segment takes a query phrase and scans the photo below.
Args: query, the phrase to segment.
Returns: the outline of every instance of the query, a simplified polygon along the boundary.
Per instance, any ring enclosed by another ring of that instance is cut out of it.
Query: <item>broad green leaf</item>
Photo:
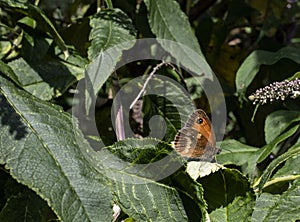
[[[263,193],[257,198],[255,207],[253,212],[251,221],[255,222],[276,221],[297,221],[300,217],[300,212],[299,208],[300,204],[300,179],[296,179],[292,184],[287,191],[280,195],[274,195],[267,193]]]
[[[258,181],[258,183],[257,187],[259,191],[261,191],[269,179],[276,168],[281,164],[289,159],[300,155],[300,144],[297,144],[292,147],[286,152],[278,157],[269,164],[266,170],[263,171],[263,173]]]
[[[197,179],[203,187],[204,191],[204,197],[208,205],[208,212],[212,211],[222,206],[226,206],[233,202],[237,196],[245,196],[248,191],[249,193],[250,187],[250,183],[247,178],[238,171],[234,169],[230,169],[224,168],[226,169],[221,169],[205,177]]]
[[[247,192],[245,196],[239,196],[235,198],[232,202],[226,206],[221,207],[211,212],[209,216],[210,216],[211,221],[217,222],[238,221],[250,221],[251,216],[253,211],[253,208],[255,204],[255,197],[253,193],[249,192]]]
[[[179,63],[195,74],[204,74],[204,77],[213,80],[213,76],[212,71],[206,61],[202,53],[198,42],[192,29],[187,17],[181,10],[179,5],[176,1],[172,0],[144,0],[148,10],[148,18],[151,29],[158,39],[156,40],[161,44],[163,48],[171,54],[177,61]],[[174,44],[165,40],[170,40],[175,42]]]
[[[289,47],[286,47],[282,48],[276,52],[271,52],[263,50],[257,50],[251,53],[244,61],[237,72],[236,81],[236,85],[237,91],[240,96],[244,95],[247,89],[247,88],[253,80],[257,74],[261,65],[271,65],[277,62],[281,59],[286,58],[294,61],[295,62],[300,64],[300,57],[299,50],[295,48]]]
[[[267,116],[265,123],[265,139],[267,143],[269,143],[277,137],[293,123],[299,121],[300,121],[300,113],[297,111],[280,110],[274,112]]]
[[[175,189],[165,186],[154,183],[149,183],[145,182],[144,184],[125,184],[121,177],[120,180],[112,184],[113,188],[115,189],[114,194],[114,199],[120,206],[123,211],[131,217],[138,221],[162,221],[166,222],[171,220],[174,221],[189,221],[186,214],[178,193]]]
[[[27,62],[22,58],[14,60],[8,64],[14,72],[18,79],[18,81],[25,90],[29,92],[33,95],[41,99],[45,100],[49,100],[53,98],[62,95],[69,87],[71,85],[78,81],[83,76],[84,70],[83,68],[76,65],[59,60],[44,60],[36,62]]]
[[[107,180],[92,169],[88,161],[83,158],[85,149],[89,149],[89,145],[85,141],[82,134],[72,122],[72,118],[59,107],[39,100],[24,91],[18,89],[8,81],[1,77],[0,88],[2,94],[1,99],[1,112],[0,163],[5,165],[10,171],[11,175],[18,181],[32,189],[48,203],[60,219],[64,221],[99,221],[100,218],[107,221],[111,218],[111,201],[112,197]],[[79,139],[81,144],[75,143]]]
[[[241,167],[245,175],[253,175],[256,165],[256,161],[258,157],[258,154],[259,148],[253,147],[239,142],[235,140],[230,139],[230,140],[221,141],[220,146],[222,150],[222,152],[221,153],[217,155],[217,162],[223,165],[233,164]]]
[[[262,162],[264,160],[269,156],[279,143],[285,140],[289,137],[291,136],[298,130],[299,126],[297,125],[296,125],[284,133],[277,137],[272,141],[264,146],[258,151],[259,155],[258,159],[257,160],[258,163]]]
[[[125,13],[118,9],[102,10],[92,17],[90,21],[91,30],[89,38],[91,42],[91,45],[88,50],[88,56],[92,63],[87,67],[86,78],[86,111],[88,112],[95,96],[112,73],[114,70],[116,65],[122,54],[122,51],[131,48],[134,44],[136,33],[133,27],[130,19]]]
[[[145,220],[168,221],[172,218],[178,221],[188,221],[178,193],[175,189],[148,179],[116,169],[120,163],[120,158],[113,159],[111,154],[105,151],[98,153],[92,150],[84,138],[73,118],[59,107],[44,101],[40,100],[17,88],[9,81],[0,76],[1,104],[0,164],[5,164],[14,178],[34,191],[45,200],[61,220],[66,221],[110,221],[112,217],[112,200],[116,201],[129,216],[134,215],[135,219],[141,221]],[[152,203],[156,203],[155,208]]]
[[[67,48],[63,40],[57,31],[54,26],[41,9],[34,5],[27,3],[23,3],[19,1],[5,0],[1,1],[0,0],[0,5],[3,7],[7,7],[30,17],[36,20],[39,26],[39,28],[41,28],[50,33],[55,40],[57,44],[63,52],[66,59],[69,55],[69,53]]]
[[[116,143],[112,146],[107,148],[110,150],[121,159],[126,161],[128,163],[111,163],[112,167],[121,171],[127,172],[128,175],[133,174],[149,178],[149,179],[154,178],[161,181],[161,182],[176,188],[179,192],[180,198],[184,205],[185,211],[188,215],[189,221],[203,221],[205,217],[206,212],[202,186],[191,178],[185,171],[184,163],[177,153],[176,154],[171,146],[164,142],[154,139],[146,138],[141,140],[133,139],[127,139]],[[151,207],[153,203],[144,201],[143,204],[150,204],[150,206],[143,206],[143,208]],[[141,203],[136,202],[136,204],[141,205]],[[126,179],[131,179],[128,176]],[[154,204],[154,206],[158,204]]]

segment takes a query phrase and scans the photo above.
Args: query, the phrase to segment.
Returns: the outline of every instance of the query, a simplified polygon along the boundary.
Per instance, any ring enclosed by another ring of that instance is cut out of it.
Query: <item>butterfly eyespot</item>
[[[197,123],[200,124],[204,123],[203,122],[203,120],[204,119],[201,118],[197,119]]]

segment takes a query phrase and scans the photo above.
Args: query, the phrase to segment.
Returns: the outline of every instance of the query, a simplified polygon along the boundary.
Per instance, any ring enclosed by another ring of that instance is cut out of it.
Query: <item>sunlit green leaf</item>
[[[44,102],[17,88],[7,80],[1,77],[0,86],[2,95],[1,100],[1,135],[0,140],[5,146],[0,146],[0,163],[5,164],[13,177],[33,190],[49,204],[61,220],[68,221],[109,221],[112,217],[112,200],[116,201],[127,214],[141,221],[151,219],[159,221],[174,218],[179,221],[188,221],[180,197],[175,189],[159,183],[115,169],[121,163],[117,157],[115,163],[111,153],[106,152],[98,153],[92,150],[70,115],[57,106]]]
[[[125,13],[118,9],[113,9],[109,10],[103,10],[93,16],[90,21],[90,25],[92,28],[89,38],[91,42],[91,45],[88,50],[88,56],[92,63],[87,67],[86,78],[86,86],[87,90],[86,95],[86,110],[88,112],[95,96],[112,73],[116,65],[122,54],[122,51],[131,48],[134,44],[135,37],[136,33],[132,25],[131,21]]]
[[[191,28],[191,26],[186,15],[182,12],[177,2],[172,0],[166,0],[162,1],[158,0],[144,0],[148,10],[148,17],[150,26],[152,31],[158,39],[158,41],[166,51],[168,51],[178,62],[191,71],[195,74],[204,74],[204,78],[205,77],[212,80],[213,78],[212,71],[206,61],[202,53],[198,42]],[[175,44],[169,42],[164,40],[170,40],[175,42]]]

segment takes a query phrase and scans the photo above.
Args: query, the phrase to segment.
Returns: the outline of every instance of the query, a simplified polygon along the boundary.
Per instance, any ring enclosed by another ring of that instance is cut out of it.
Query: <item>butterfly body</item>
[[[178,153],[182,156],[188,159],[192,159],[203,161],[208,161],[210,162],[214,160],[216,154],[220,152],[220,149],[216,148],[216,142],[215,135],[208,117],[204,111],[200,109],[196,109],[193,113],[189,118],[185,125],[178,133],[175,138],[175,148]]]

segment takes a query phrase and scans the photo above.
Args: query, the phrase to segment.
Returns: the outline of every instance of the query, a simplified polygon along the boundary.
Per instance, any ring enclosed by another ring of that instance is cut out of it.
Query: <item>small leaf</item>
[[[223,166],[215,163],[206,162],[196,161],[190,161],[189,163],[188,161],[186,172],[195,180],[197,180],[200,176],[200,178],[206,176],[219,170],[223,168]]]
[[[286,58],[295,61],[295,62],[300,64],[300,61],[299,50],[295,48],[289,47],[285,47],[283,48],[282,48],[276,52],[272,52],[261,50],[257,50],[251,53],[244,61],[237,72],[236,81],[236,85],[237,91],[240,96],[244,96],[245,92],[246,92],[247,88],[253,80],[257,74],[261,65],[271,65],[277,62],[281,59]]]
[[[288,80],[294,80],[298,78],[300,78],[300,72],[296,72],[292,77],[288,78]]]
[[[274,112],[267,116],[265,123],[265,139],[267,143],[269,143],[277,137],[293,123],[299,121],[300,121],[300,113],[297,111],[280,110]]]

